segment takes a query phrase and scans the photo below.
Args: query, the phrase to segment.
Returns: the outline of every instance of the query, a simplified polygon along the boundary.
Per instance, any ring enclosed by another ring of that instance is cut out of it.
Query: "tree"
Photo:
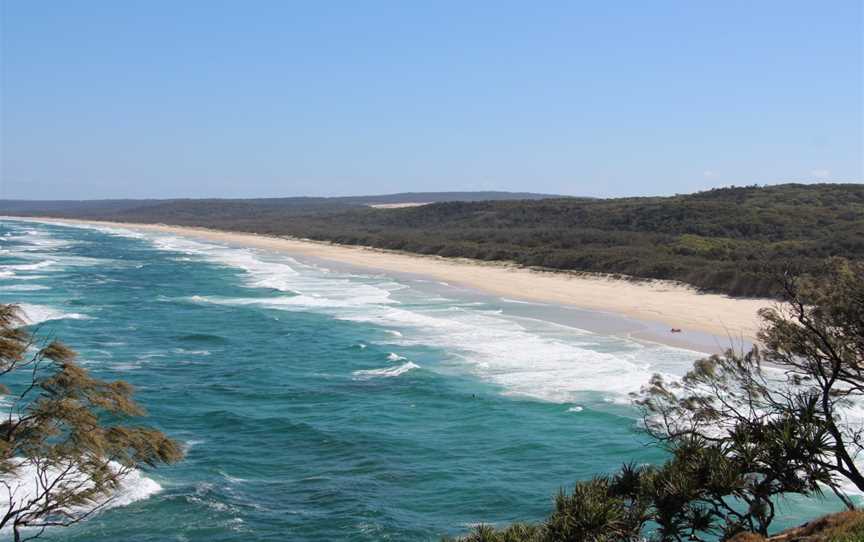
[[[5,385],[1,391],[11,403],[7,416],[0,420],[0,502],[7,506],[4,514],[0,503],[0,529],[12,529],[16,542],[39,537],[48,526],[67,526],[81,521],[102,509],[112,501],[112,495],[129,472],[137,467],[171,463],[183,457],[178,444],[153,428],[124,425],[128,419],[145,415],[144,411],[132,398],[133,388],[123,381],[108,382],[94,378],[75,362],[76,353],[58,341],[41,339],[26,329],[20,309],[14,305],[0,305],[0,377]]]
[[[517,523],[499,531],[488,525],[479,525],[467,536],[459,540],[463,542],[620,542],[641,540],[640,533],[647,518],[642,504],[643,490],[639,485],[641,470],[626,465],[622,472],[613,477],[599,476],[591,480],[577,483],[571,493],[560,491],[556,497],[553,511],[545,521],[539,524],[529,524]]]
[[[775,514],[776,498],[789,494],[812,495],[829,488],[851,509],[855,505],[842,488],[847,482],[864,491],[864,478],[858,463],[864,446],[862,420],[853,418],[850,409],[864,394],[864,263],[832,259],[818,278],[788,275],[783,278],[784,303],[760,311],[765,325],[758,336],[760,345],[745,353],[733,350],[698,361],[681,380],[667,381],[657,374],[636,398],[644,410],[644,427],[671,455],[662,466],[625,466],[614,475],[577,483],[572,494],[560,493],[550,517],[536,525],[515,525],[501,531],[482,526],[463,540],[467,542],[596,542],[642,540],[672,541],[726,539],[747,531],[767,535]]]
[[[743,484],[730,494],[747,505],[746,511],[726,510],[725,515],[730,530],[747,528],[765,535],[774,514],[773,498],[784,493],[818,494],[823,486],[829,488],[851,509],[855,505],[842,488],[847,482],[864,491],[864,477],[857,462],[864,447],[862,420],[851,418],[850,408],[864,393],[864,263],[833,259],[819,278],[786,276],[782,284],[786,302],[759,312],[765,324],[758,336],[761,345],[744,354],[732,350],[698,361],[682,381],[668,382],[656,375],[639,400],[645,411],[645,426],[650,433],[673,450],[689,442],[699,441],[706,449],[715,449],[741,473]],[[723,501],[708,500],[715,511],[724,509]]]

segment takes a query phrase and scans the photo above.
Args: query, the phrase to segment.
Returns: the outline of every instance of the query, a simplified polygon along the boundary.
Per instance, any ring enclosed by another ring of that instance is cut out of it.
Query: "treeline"
[[[477,191],[473,192],[410,192],[391,194],[360,196],[322,197],[246,198],[217,198],[119,199],[83,200],[0,200],[0,213],[12,214],[42,215],[55,212],[81,214],[105,214],[144,210],[153,213],[164,213],[171,208],[177,209],[186,208],[193,212],[206,211],[207,207],[224,206],[239,209],[257,205],[270,210],[281,209],[289,213],[300,210],[334,210],[380,204],[429,203],[455,201],[536,200],[562,196],[524,192]]]
[[[490,261],[510,261],[523,265],[558,270],[620,274],[643,278],[675,280],[689,283],[703,290],[739,296],[774,296],[778,276],[790,268],[799,272],[815,272],[826,257],[837,256],[860,260],[864,254],[864,184],[785,185],[765,187],[733,187],[670,197],[604,199],[556,198],[536,200],[443,202],[401,209],[380,209],[316,200],[275,205],[265,200],[181,200],[121,210],[53,210],[34,214],[142,222],[157,222],[291,236],[450,257],[464,257]]]

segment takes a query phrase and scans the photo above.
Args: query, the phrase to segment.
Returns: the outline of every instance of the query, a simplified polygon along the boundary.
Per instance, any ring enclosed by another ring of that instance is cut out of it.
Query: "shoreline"
[[[712,340],[718,346],[723,341],[728,345],[754,341],[760,324],[756,310],[777,302],[770,299],[738,299],[719,294],[702,293],[691,287],[677,283],[653,280],[632,280],[532,269],[504,263],[411,254],[368,247],[340,245],[324,242],[194,227],[71,219],[8,216],[2,218],[60,224],[86,224],[172,234],[245,247],[272,251],[348,266],[366,271],[416,277],[474,290],[483,294],[505,299],[551,305],[585,311],[594,311],[648,324],[645,329],[627,332],[634,339],[683,347],[702,346],[701,351]],[[670,334],[670,328],[682,329],[681,333]]]

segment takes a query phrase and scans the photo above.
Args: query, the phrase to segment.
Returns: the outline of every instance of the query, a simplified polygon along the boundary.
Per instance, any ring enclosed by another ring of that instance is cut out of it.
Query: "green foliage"
[[[576,484],[572,493],[568,494],[562,491],[556,496],[554,510],[544,525],[546,540],[552,541],[571,542],[587,541],[596,542],[610,542],[628,539],[635,529],[625,500],[614,491],[609,479],[599,477],[592,480]]]
[[[864,523],[861,523],[855,527],[850,528],[848,531],[836,534],[827,539],[827,542],[861,542],[864,538]]]
[[[674,252],[681,255],[693,255],[707,257],[714,259],[721,259],[730,255],[736,248],[736,242],[729,239],[705,237],[689,234],[685,234],[680,236],[672,247]],[[740,241],[737,245],[740,246]]]
[[[864,538],[864,520],[859,520],[856,524],[845,526],[842,528],[834,529],[836,530],[827,537],[827,542],[861,542]]]
[[[628,497],[622,494],[616,481],[605,477],[599,477],[589,481],[577,483],[571,493],[561,492],[556,496],[554,510],[544,522],[537,524],[515,524],[499,530],[487,525],[476,526],[470,534],[457,540],[461,542],[618,542],[637,539],[642,524],[641,513],[635,513],[631,508],[633,504]]]
[[[470,534],[457,539],[449,538],[445,538],[443,542],[545,542],[544,532],[541,526],[522,523],[517,523],[500,530],[488,525],[479,525],[473,528]]]

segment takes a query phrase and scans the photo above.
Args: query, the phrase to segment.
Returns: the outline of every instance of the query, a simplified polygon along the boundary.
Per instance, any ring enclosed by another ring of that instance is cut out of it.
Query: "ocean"
[[[125,380],[136,386],[136,398],[148,410],[147,422],[182,442],[188,456],[175,466],[132,473],[111,508],[73,527],[48,529],[44,539],[59,541],[436,541],[443,535],[464,533],[474,524],[540,519],[550,510],[553,494],[578,480],[613,471],[626,462],[660,463],[665,456],[639,430],[640,413],[628,400],[655,372],[680,376],[703,353],[588,331],[544,316],[544,307],[474,294],[423,279],[372,274],[278,254],[170,235],[98,226],[71,226],[9,220],[0,222],[0,303],[19,303],[40,333],[56,336],[79,352],[81,363],[100,378]],[[834,500],[789,499],[782,503],[776,527],[790,526],[841,506]]]

